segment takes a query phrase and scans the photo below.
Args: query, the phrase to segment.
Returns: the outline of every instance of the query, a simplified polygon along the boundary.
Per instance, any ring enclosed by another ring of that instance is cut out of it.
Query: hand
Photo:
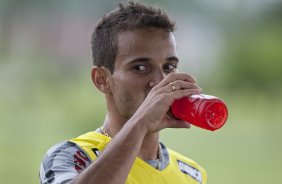
[[[171,73],[165,77],[160,83],[153,87],[142,104],[137,110],[133,117],[137,117],[142,118],[142,122],[146,127],[148,133],[153,133],[165,128],[189,128],[190,124],[180,120],[178,120],[168,115],[169,108],[176,99],[179,99],[185,96],[189,96],[195,94],[201,94],[201,89],[195,83],[195,79],[191,76],[185,73]]]

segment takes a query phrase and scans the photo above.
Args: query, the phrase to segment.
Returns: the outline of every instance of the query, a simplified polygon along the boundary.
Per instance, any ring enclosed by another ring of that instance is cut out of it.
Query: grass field
[[[7,84],[5,89],[1,96],[0,113],[0,141],[1,145],[0,154],[0,171],[1,183],[19,183],[24,184],[39,183],[38,176],[38,171],[41,159],[48,148],[57,142],[74,137],[88,131],[96,129],[103,120],[105,109],[102,96],[95,91],[88,76],[83,77],[74,82],[64,82],[64,86],[47,84],[41,81],[32,83],[23,82],[21,86],[13,84]],[[204,167],[208,171],[208,184],[223,184],[254,183],[258,184],[275,183],[282,183],[282,179],[278,176],[282,170],[282,147],[281,143],[282,137],[280,131],[282,127],[281,121],[282,117],[281,112],[282,97],[270,99],[261,95],[250,95],[244,94],[233,96],[222,93],[229,108],[229,118],[227,124],[221,129],[215,132],[210,132],[194,127],[190,130],[183,130],[167,129],[162,132],[161,139],[168,146],[192,158]]]

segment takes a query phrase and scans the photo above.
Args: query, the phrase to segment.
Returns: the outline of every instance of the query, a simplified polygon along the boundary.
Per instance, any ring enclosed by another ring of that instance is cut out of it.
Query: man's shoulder
[[[105,148],[110,141],[112,139],[100,133],[95,131],[91,131],[91,132],[86,133],[70,140],[68,141],[74,143],[79,147],[85,152],[86,152],[89,157],[93,160],[95,160]]]
[[[110,138],[103,135],[98,132],[92,131],[66,141],[61,142],[54,145],[50,148],[48,150],[45,157],[53,157],[60,154],[60,155],[64,154],[67,156],[72,155],[79,151],[81,151],[89,157],[93,159],[92,155],[96,148],[99,151],[103,150],[110,140]],[[94,152],[96,156],[98,155]]]
[[[87,133],[86,133],[75,138],[69,140],[69,142],[72,142],[80,146],[81,147],[93,147],[97,148],[102,149],[108,144],[111,139],[111,138],[108,137],[98,132],[92,131]]]
[[[91,161],[86,152],[77,145],[76,143],[68,141],[63,141],[51,147],[46,153],[41,163],[40,170],[39,174],[41,183],[65,183],[69,182],[79,173],[90,165]]]
[[[45,158],[46,157],[48,157],[60,154],[61,153],[71,152],[75,152],[75,151],[79,150],[79,148],[75,143],[68,141],[63,141],[61,142],[56,144],[51,147],[47,150]]]

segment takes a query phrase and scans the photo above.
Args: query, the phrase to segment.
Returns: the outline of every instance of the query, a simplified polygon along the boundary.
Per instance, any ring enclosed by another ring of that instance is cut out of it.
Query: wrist
[[[145,136],[149,131],[148,127],[145,122],[145,121],[142,117],[136,116],[132,116],[125,125],[126,126],[128,130],[133,130],[131,131],[135,132],[135,135],[140,137],[144,138]]]

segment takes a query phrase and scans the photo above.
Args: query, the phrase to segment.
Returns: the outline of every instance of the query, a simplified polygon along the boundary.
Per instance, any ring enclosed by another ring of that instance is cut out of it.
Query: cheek
[[[134,76],[127,76],[123,78],[121,78],[116,80],[115,83],[118,88],[120,88],[120,91],[124,91],[126,93],[131,96],[135,96],[139,98],[142,94],[146,93],[148,84],[147,83],[145,79],[133,77]]]
[[[118,93],[118,95],[124,99],[125,99],[139,103],[144,100],[150,90],[149,83],[150,79],[151,81],[151,77],[150,75],[144,76],[140,75],[132,74],[132,72],[125,72],[121,73],[117,73],[117,74],[113,79],[114,93]]]
[[[141,85],[141,84],[133,80],[127,81],[117,81],[117,79],[114,83],[116,84],[113,89],[113,93],[115,100],[117,106],[121,114],[122,114],[129,117],[134,114],[134,113],[142,103],[147,95],[146,89],[145,85]]]
[[[128,82],[127,85],[122,85],[118,86],[117,92],[119,95],[123,100],[124,101],[130,103],[130,102],[136,104],[136,103],[140,103],[141,100],[142,102],[147,94],[145,89],[142,85],[132,82],[132,80],[129,84]]]

